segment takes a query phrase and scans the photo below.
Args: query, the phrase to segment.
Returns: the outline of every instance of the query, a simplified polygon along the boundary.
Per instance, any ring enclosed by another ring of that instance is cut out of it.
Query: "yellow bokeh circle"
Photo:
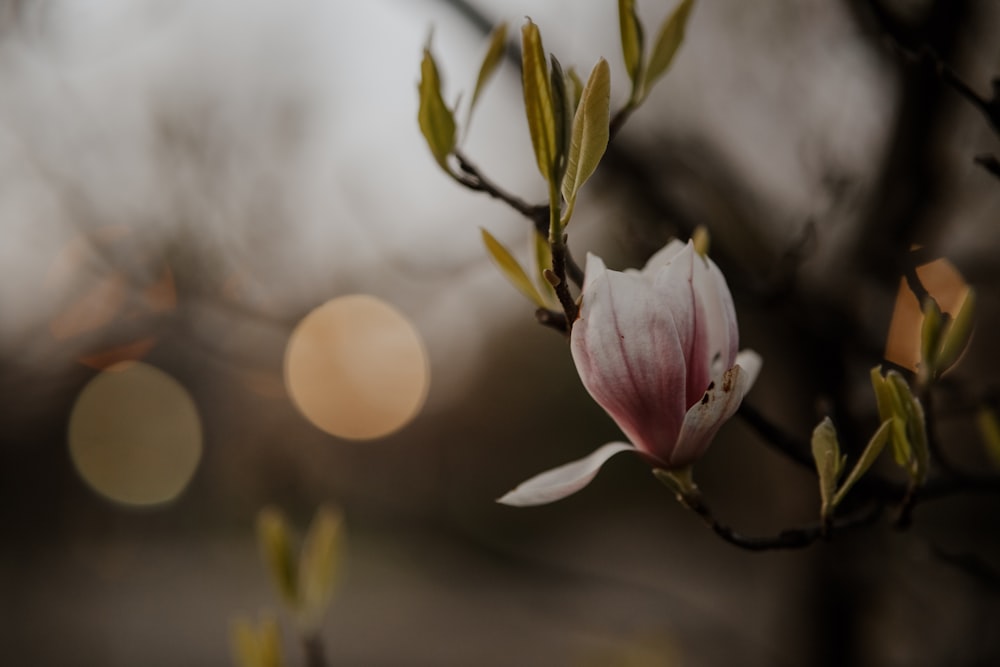
[[[379,299],[368,295],[350,295],[334,299],[314,309],[296,326],[286,347],[284,370],[286,386],[293,403],[308,420],[323,431],[342,438],[362,440],[385,436],[403,427],[415,417],[423,405],[429,385],[429,365],[426,349],[418,331],[402,313]]]
[[[141,362],[123,362],[110,367],[93,378],[82,390],[73,407],[69,422],[68,439],[71,458],[79,474],[97,493],[120,503],[143,506],[170,502],[182,492],[193,476],[201,457],[202,447],[201,421],[192,398],[177,381],[162,371]]]

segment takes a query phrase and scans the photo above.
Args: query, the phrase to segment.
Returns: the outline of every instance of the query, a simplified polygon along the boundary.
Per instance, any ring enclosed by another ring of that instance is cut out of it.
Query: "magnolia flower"
[[[588,254],[580,315],[571,332],[572,356],[585,388],[619,426],[630,442],[609,442],[585,458],[548,471],[530,479],[497,501],[516,506],[544,504],[566,497],[587,485],[611,456],[624,451],[636,451],[654,468],[685,473],[703,454],[722,424],[734,414],[757,376],[762,359],[750,349],[738,353],[738,331],[732,298],[722,273],[711,260],[696,253],[693,244],[674,240],[654,255],[642,270],[608,271],[600,258]]]

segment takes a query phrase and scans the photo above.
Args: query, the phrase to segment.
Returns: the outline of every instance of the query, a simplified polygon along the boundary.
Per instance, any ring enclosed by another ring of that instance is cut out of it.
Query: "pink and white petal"
[[[735,414],[749,388],[750,375],[739,366],[735,366],[725,372],[721,380],[712,384],[702,399],[688,410],[682,423],[676,446],[668,463],[671,470],[692,464],[700,458],[718,431],[722,424]]]
[[[660,295],[638,276],[608,270],[603,279],[592,283],[590,293],[585,292],[580,318],[574,325],[571,336],[571,353],[582,382],[595,401],[605,409],[632,442],[644,452],[663,459],[677,436],[687,405],[683,402],[686,364],[671,310],[663,307]]]
[[[584,458],[544,472],[526,481],[497,500],[498,503],[513,506],[532,506],[550,503],[569,496],[583,488],[592,481],[603,464],[614,455],[624,451],[636,451],[634,446],[629,443],[613,442],[604,445],[588,456]]]
[[[702,345],[692,358],[700,363],[704,363],[713,377],[719,377],[722,371],[733,366],[738,349],[738,329],[734,305],[730,291],[723,275],[711,259],[703,258],[695,263],[692,287],[697,307],[698,321],[696,338]]]
[[[734,365],[740,366],[746,376],[746,391],[748,392],[755,382],[758,376],[762,366],[762,357],[752,349],[746,349],[739,352],[736,358]]]
[[[604,277],[607,272],[606,266],[600,257],[592,253],[588,252],[586,257],[585,272],[583,291],[585,293],[589,291],[594,281]]]
[[[672,239],[669,243],[651,256],[642,270],[642,273],[647,275],[651,274],[659,268],[667,265],[689,245],[693,246],[690,241],[684,242],[677,239]]]

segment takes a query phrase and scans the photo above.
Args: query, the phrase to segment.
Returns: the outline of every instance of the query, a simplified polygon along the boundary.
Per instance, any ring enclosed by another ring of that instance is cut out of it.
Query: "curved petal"
[[[738,332],[734,304],[726,282],[718,267],[709,259],[700,257],[694,263],[692,275],[692,288],[695,305],[695,344],[689,357],[688,390],[688,407],[699,400],[711,380],[719,380],[725,370],[734,365],[738,347]]]
[[[594,282],[604,277],[607,271],[606,267],[602,259],[597,255],[588,252],[586,258],[584,284],[582,289],[583,293],[587,293],[591,289]]]
[[[748,392],[755,382],[762,366],[762,357],[752,349],[746,349],[739,352],[734,365],[740,366],[747,377],[747,384],[746,391]]]
[[[593,480],[602,465],[613,456],[624,451],[635,451],[635,447],[629,443],[613,442],[604,445],[588,456],[584,458],[544,472],[526,481],[497,500],[498,503],[513,506],[530,506],[550,503],[568,496],[583,488]]]
[[[752,383],[751,373],[737,365],[725,372],[720,382],[713,382],[700,401],[690,408],[685,415],[676,446],[669,461],[669,469],[675,469],[692,464],[701,457],[723,423],[735,413]]]
[[[668,264],[689,245],[693,248],[693,244],[689,241],[685,243],[675,238],[662,248],[651,256],[642,270],[642,274],[648,274]]]
[[[571,334],[571,352],[583,384],[595,401],[605,409],[632,442],[644,453],[667,462],[687,407],[684,403],[686,364],[675,321],[674,307],[664,306],[664,296],[638,274],[600,270],[600,275],[588,281],[584,289],[582,308]],[[597,259],[596,267],[603,270],[603,264]],[[593,268],[588,257],[588,273]]]

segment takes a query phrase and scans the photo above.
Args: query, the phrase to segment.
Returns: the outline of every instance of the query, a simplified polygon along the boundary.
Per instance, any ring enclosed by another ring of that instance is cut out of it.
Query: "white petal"
[[[700,458],[723,423],[733,416],[750,386],[750,372],[744,372],[740,365],[727,370],[721,381],[717,381],[705,394],[704,398],[689,409],[685,415],[676,446],[669,462],[671,468],[690,465]]]
[[[606,267],[602,259],[597,255],[588,252],[586,257],[585,272],[583,291],[585,295],[590,289],[595,280],[604,277],[607,271]]]
[[[624,451],[635,451],[634,445],[622,442],[613,442],[604,445],[588,456],[584,458],[544,472],[524,482],[497,500],[498,503],[514,506],[528,506],[546,504],[567,497],[583,488],[593,480],[602,465],[613,456]]]
[[[677,239],[673,239],[648,259],[646,264],[642,271],[643,274],[650,275],[660,268],[667,265],[690,244],[693,250],[693,244],[689,241],[686,243]]]
[[[609,413],[631,442],[641,450],[665,460],[675,441],[688,405],[685,401],[686,361],[674,317],[687,315],[680,300],[677,307],[636,274],[607,271],[585,291],[580,317],[574,325],[571,336],[571,353],[582,382],[593,398]]]
[[[762,366],[762,357],[752,349],[746,349],[739,352],[736,358],[735,364],[741,367],[746,377],[746,391],[748,392],[755,382]]]
[[[718,374],[712,373],[716,377],[733,365],[738,349],[738,330],[733,300],[724,276],[712,260],[703,257],[695,266],[692,286],[699,309],[698,337],[704,339],[700,352],[706,356],[700,363],[705,363],[710,369],[718,358],[719,364]]]

